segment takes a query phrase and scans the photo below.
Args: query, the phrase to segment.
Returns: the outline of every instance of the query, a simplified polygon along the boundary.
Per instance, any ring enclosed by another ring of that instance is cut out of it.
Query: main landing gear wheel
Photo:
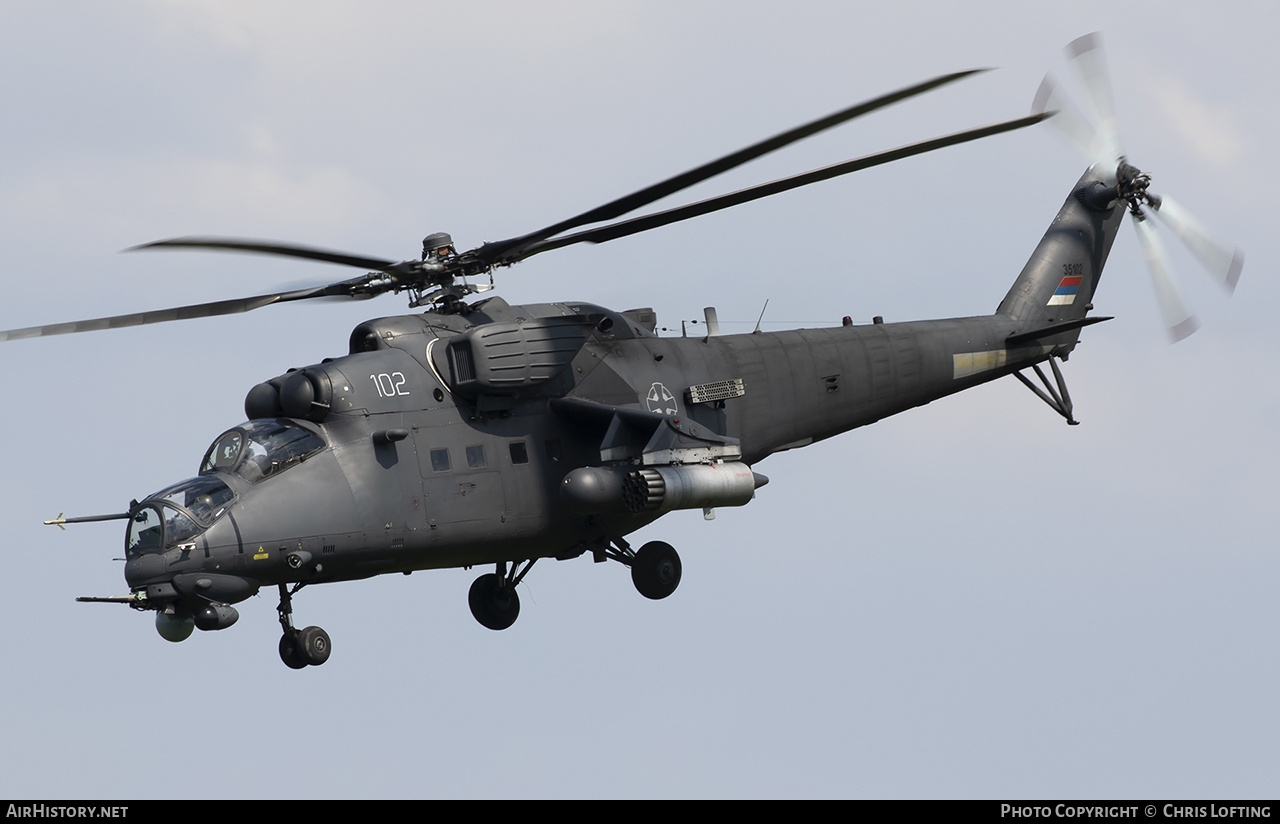
[[[679,584],[682,572],[681,561],[675,549],[665,542],[655,541],[642,546],[631,562],[631,571],[633,583],[640,594],[649,599],[658,600],[666,598],[673,593]]]
[[[518,617],[520,606],[518,595],[513,585],[508,584],[504,576],[491,573],[478,577],[470,587],[468,599],[470,608],[475,619],[483,626],[492,630],[502,630],[511,626]]]

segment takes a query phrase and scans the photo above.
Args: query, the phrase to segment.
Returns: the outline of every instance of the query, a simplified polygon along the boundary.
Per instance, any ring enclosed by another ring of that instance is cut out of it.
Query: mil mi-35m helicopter
[[[113,515],[55,519],[47,523],[126,520],[125,595],[78,600],[117,602],[155,613],[158,632],[172,642],[233,625],[239,617],[234,605],[273,585],[279,590],[280,657],[292,669],[325,663],[332,647],[324,629],[294,627],[292,597],[305,586],[416,570],[493,565],[469,588],[470,609],[480,624],[497,631],[511,626],[520,611],[517,586],[540,558],[614,560],[629,566],[636,590],[651,600],[670,596],[681,580],[681,558],[670,544],[654,540],[634,550],[625,537],[672,510],[745,505],[767,480],[752,468],[772,453],[803,446],[1012,373],[1073,424],[1072,404],[1060,370],[1084,327],[1109,318],[1089,315],[1099,277],[1126,210],[1146,240],[1162,307],[1176,338],[1195,328],[1149,235],[1147,209],[1163,216],[1229,288],[1240,274],[1240,257],[1213,244],[1190,217],[1148,191],[1150,180],[1120,153],[1094,35],[1069,46],[1091,92],[1100,128],[1093,132],[1046,81],[1032,115],[883,152],[666,211],[614,223],[624,214],[825,129],[973,74],[950,74],[850,107],[544,229],[459,252],[446,233],[428,235],[420,259],[398,262],[273,242],[194,237],[161,241],[137,248],[199,248],[268,254],[355,266],[369,273],[325,286],[151,312],[0,332],[0,341],[243,312],[289,301],[408,293],[410,307],[424,312],[365,321],[351,332],[349,354],[289,371],[251,387],[244,403],[247,420],[215,438],[193,478],[168,486]],[[605,242],[901,158],[1031,125],[1047,117],[1050,102],[1094,163],[1076,183],[1025,267],[991,316],[863,325],[722,336],[711,309],[703,337],[660,338],[650,308],[620,312],[580,302],[512,306],[496,297],[467,302],[470,295],[491,289],[493,270],[570,244]],[[1021,373],[1034,370],[1044,389]]]

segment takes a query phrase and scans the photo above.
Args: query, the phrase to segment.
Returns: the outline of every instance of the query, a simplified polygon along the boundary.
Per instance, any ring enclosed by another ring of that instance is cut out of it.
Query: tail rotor
[[[1172,339],[1175,343],[1195,332],[1199,327],[1199,322],[1187,307],[1167,261],[1167,257],[1159,236],[1146,218],[1133,215],[1133,222],[1144,252],[1162,317]]]
[[[1152,206],[1155,213],[1180,239],[1206,270],[1208,274],[1230,294],[1234,293],[1243,265],[1243,255],[1239,249],[1229,249],[1218,243],[1198,220],[1169,197],[1162,197]]]
[[[1240,250],[1217,241],[1197,219],[1173,200],[1147,191],[1152,177],[1128,163],[1119,140],[1116,113],[1100,35],[1094,32],[1077,39],[1066,47],[1068,59],[1077,73],[1088,103],[1087,109],[1077,106],[1050,75],[1046,75],[1033,101],[1033,112],[1058,111],[1052,122],[1064,139],[1105,174],[1114,175],[1117,198],[1126,202],[1147,261],[1162,317],[1174,343],[1193,333],[1200,326],[1183,296],[1153,223],[1149,221],[1147,207],[1176,235],[1211,277],[1229,292],[1233,292],[1242,270],[1243,256]]]

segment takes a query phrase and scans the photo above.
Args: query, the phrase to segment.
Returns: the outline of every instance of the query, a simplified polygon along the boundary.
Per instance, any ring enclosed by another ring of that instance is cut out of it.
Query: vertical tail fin
[[[1125,213],[1124,202],[1118,199],[1115,178],[1099,166],[1093,166],[1081,177],[996,312],[1023,322],[1023,333],[1083,319],[1092,307],[1092,299],[1105,263]],[[1056,340],[1070,348],[1078,339],[1079,325],[1073,325]]]

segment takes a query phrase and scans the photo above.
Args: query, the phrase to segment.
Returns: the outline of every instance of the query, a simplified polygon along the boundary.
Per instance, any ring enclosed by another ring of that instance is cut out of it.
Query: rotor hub
[[[1160,198],[1148,191],[1152,177],[1129,163],[1122,156],[1116,171],[1118,196],[1127,203],[1130,213],[1138,220],[1145,220],[1146,216],[1141,207],[1144,203],[1158,209],[1161,203]]]

